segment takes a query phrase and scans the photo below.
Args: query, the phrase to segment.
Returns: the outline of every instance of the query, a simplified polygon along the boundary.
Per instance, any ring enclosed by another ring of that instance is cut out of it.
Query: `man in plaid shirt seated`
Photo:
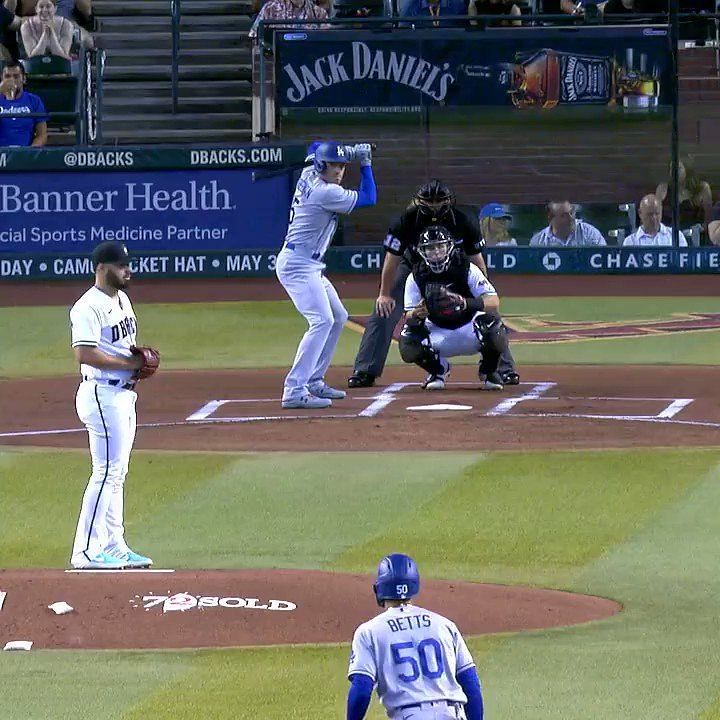
[[[592,225],[581,220],[576,220],[574,207],[568,200],[548,203],[548,215],[549,225],[532,236],[529,246],[563,246],[568,247],[591,246],[605,246],[606,242],[601,232]]]
[[[257,27],[260,21],[291,19],[309,19],[320,20],[327,19],[328,15],[327,11],[311,0],[269,0],[261,8],[249,32],[249,38],[257,38]],[[325,29],[330,26],[319,24],[313,24],[305,26],[298,25],[286,26],[290,29],[299,29],[303,27],[310,30]],[[273,30],[284,26],[273,25]]]

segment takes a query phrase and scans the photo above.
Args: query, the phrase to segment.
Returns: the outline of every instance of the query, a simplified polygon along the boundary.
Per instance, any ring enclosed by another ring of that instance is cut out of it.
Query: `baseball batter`
[[[391,554],[381,561],[373,588],[378,604],[386,610],[357,628],[353,638],[348,675],[351,684],[347,700],[347,720],[363,720],[369,704],[374,686],[390,720],[469,720],[483,720],[483,698],[475,664],[463,638],[455,624],[439,614],[411,604],[411,598],[418,594],[420,587],[419,574],[414,560],[405,554]]]
[[[95,283],[73,306],[70,312],[72,347],[80,368],[82,379],[76,394],[77,415],[87,428],[92,462],[92,473],[83,497],[70,564],[77,569],[100,569],[145,568],[152,565],[152,560],[131,550],[125,542],[123,520],[123,490],[136,430],[136,385],[138,377],[148,377],[155,369],[147,367],[148,356],[136,348],[137,320],[130,300],[124,291],[130,280],[129,256],[126,247],[118,242],[104,242],[96,247],[92,255],[95,272]]]
[[[484,390],[502,390],[504,385],[498,369],[500,360],[507,347],[506,330],[499,316],[499,299],[494,287],[475,264],[456,248],[456,241],[445,227],[438,225],[427,228],[421,235],[417,247],[418,257],[406,282],[404,298],[405,320],[399,342],[401,357],[405,362],[416,364],[429,373],[423,385],[426,390],[444,390],[450,369],[447,357],[481,354],[478,370]]]
[[[289,222],[285,242],[277,257],[276,274],[298,311],[305,317],[309,326],[300,343],[291,369],[285,379],[282,400],[282,408],[325,408],[331,406],[332,400],[345,398],[345,392],[328,386],[324,379],[348,314],[331,282],[324,275],[323,258],[337,227],[339,213],[349,214],[356,208],[371,206],[376,203],[377,195],[372,169],[371,145],[367,144],[348,146],[325,141],[315,147],[313,165],[303,171],[297,183],[290,210]],[[360,161],[361,181],[358,190],[347,190],[341,186],[346,167],[355,157]]]

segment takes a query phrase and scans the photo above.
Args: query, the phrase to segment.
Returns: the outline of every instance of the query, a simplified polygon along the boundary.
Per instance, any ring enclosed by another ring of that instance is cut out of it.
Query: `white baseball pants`
[[[136,404],[137,394],[133,391],[91,381],[82,381],[76,394],[76,408],[78,416],[87,428],[92,464],[92,472],[83,497],[73,548],[73,562],[91,559],[100,552],[125,553],[128,549],[124,536],[123,513],[123,491],[136,431]]]
[[[292,250],[282,249],[278,255],[275,273],[297,309],[307,320],[309,327],[300,341],[292,367],[284,381],[283,400],[295,399],[308,393],[308,384],[322,380],[329,366],[343,328],[348,318],[348,313],[331,282],[322,275],[324,264],[306,257]]]
[[[457,329],[448,329],[439,327],[426,319],[426,327],[430,335],[430,346],[437,351],[441,358],[460,356],[474,355],[480,353],[480,342],[475,332],[473,322],[469,322]]]
[[[392,720],[466,720],[464,705],[458,704],[449,705],[441,701],[439,702],[432,702],[420,703],[419,707],[400,708],[388,713],[388,717]]]

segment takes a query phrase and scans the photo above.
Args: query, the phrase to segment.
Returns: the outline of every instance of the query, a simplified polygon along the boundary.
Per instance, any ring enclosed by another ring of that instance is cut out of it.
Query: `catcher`
[[[503,390],[503,382],[498,370],[500,358],[507,348],[506,330],[499,315],[499,298],[493,286],[476,265],[472,264],[462,252],[457,252],[454,238],[444,226],[435,225],[429,227],[421,234],[417,248],[420,260],[414,264],[412,273],[406,281],[404,297],[405,323],[400,335],[399,348],[404,362],[416,364],[429,373],[422,387],[432,391],[443,390],[450,372],[448,357],[481,354],[478,370],[483,390],[498,391]]]

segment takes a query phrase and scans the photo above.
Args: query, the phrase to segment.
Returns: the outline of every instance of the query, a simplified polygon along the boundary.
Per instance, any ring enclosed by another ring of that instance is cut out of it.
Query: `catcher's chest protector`
[[[427,302],[428,296],[428,286],[434,284],[442,285],[452,292],[467,298],[473,297],[469,287],[468,280],[470,262],[464,254],[456,250],[449,266],[446,270],[440,273],[433,273],[424,262],[416,264],[413,268],[413,275],[422,296]],[[469,309],[451,318],[444,318],[431,313],[428,318],[437,326],[449,329],[456,329],[463,326],[472,320],[475,313]]]

